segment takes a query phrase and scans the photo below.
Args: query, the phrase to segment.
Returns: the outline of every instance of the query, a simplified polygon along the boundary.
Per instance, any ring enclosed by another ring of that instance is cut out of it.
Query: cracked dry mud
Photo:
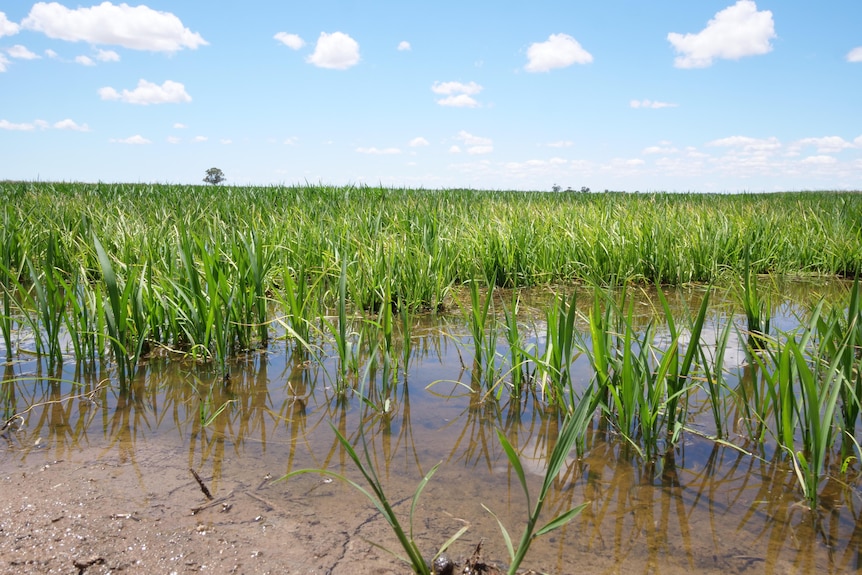
[[[369,573],[405,573],[409,570],[362,538],[387,538],[380,518],[360,505],[340,505],[344,522],[334,524],[331,517],[322,518],[290,492],[297,486],[262,479],[259,485],[225,485],[215,493],[215,501],[208,503],[187,468],[161,466],[148,470],[146,465],[107,465],[103,463],[58,461],[36,464],[25,463],[2,471],[0,490],[0,573],[30,574],[173,573],[325,573],[340,574]],[[326,484],[316,491],[316,497],[335,498],[342,488]]]

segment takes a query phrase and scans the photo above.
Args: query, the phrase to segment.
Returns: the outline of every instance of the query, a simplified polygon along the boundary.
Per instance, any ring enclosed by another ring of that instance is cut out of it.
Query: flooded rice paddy
[[[26,333],[14,361],[4,365],[1,406],[7,424],[0,447],[0,476],[37,466],[65,465],[71,490],[77,468],[99,466],[111,469],[114,494],[154,506],[173,500],[204,516],[207,502],[188,469],[198,472],[219,507],[202,522],[204,530],[230,516],[233,505],[254,504],[261,514],[248,514],[250,554],[265,546],[266,532],[302,531],[317,559],[348,543],[324,539],[333,532],[348,541],[356,570],[362,573],[373,542],[400,553],[397,541],[368,501],[347,485],[311,473],[277,482],[283,475],[302,468],[325,468],[361,482],[361,476],[335,438],[334,426],[361,451],[360,426],[364,431],[370,456],[392,502],[406,520],[412,495],[423,476],[437,463],[443,462],[421,495],[413,528],[414,537],[428,557],[465,524],[470,529],[448,550],[453,557],[464,558],[483,540],[485,559],[504,565],[508,554],[496,521],[482,506],[494,512],[516,539],[527,519],[527,501],[495,433],[500,428],[519,452],[532,494],[537,494],[562,418],[535,386],[516,398],[481,386],[473,362],[474,347],[465,318],[458,313],[419,316],[406,342],[395,342],[401,358],[390,372],[359,354],[352,378],[354,391],[339,395],[335,384],[339,363],[335,349],[325,342],[312,353],[286,336],[272,341],[265,351],[252,352],[230,361],[228,378],[211,365],[155,354],[142,363],[136,377],[120,389],[109,367],[78,365],[69,360],[53,372],[26,351]],[[679,444],[664,457],[649,461],[598,416],[587,431],[583,450],[570,452],[546,505],[545,520],[584,502],[588,505],[569,525],[536,540],[523,566],[546,573],[857,573],[862,567],[862,502],[857,483],[858,461],[822,484],[819,509],[809,511],[789,460],[768,441],[760,445],[746,437],[744,416],[730,391],[758,382],[757,367],[745,353],[741,329],[731,331],[721,367],[728,381],[727,439],[714,441],[715,425],[701,391],[689,398],[687,427]],[[845,297],[846,284],[787,284],[783,299],[773,301],[773,329],[790,330],[803,321],[811,302],[820,297]],[[707,346],[714,345],[727,320],[744,326],[730,296],[717,298],[701,340]],[[542,346],[544,296],[524,298],[518,320],[535,345]],[[674,309],[695,309],[703,290],[694,288],[669,293]],[[585,389],[594,373],[585,356],[579,355],[572,366],[576,389]],[[642,325],[649,323],[657,303],[645,292],[635,306]],[[408,570],[384,553],[374,561],[388,563],[391,573]],[[502,336],[496,349],[501,360],[509,355]],[[281,540],[269,538],[273,553]]]

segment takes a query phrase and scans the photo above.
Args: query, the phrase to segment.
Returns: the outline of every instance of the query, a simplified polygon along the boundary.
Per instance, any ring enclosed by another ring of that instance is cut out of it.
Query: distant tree
[[[218,168],[214,167],[206,170],[206,175],[203,181],[211,185],[218,185],[226,179],[224,174],[222,170]]]
[[[561,188],[562,189],[560,185],[556,184],[555,183],[552,187],[552,191],[555,192],[560,192]]]
[[[580,191],[583,193],[588,193],[590,192],[590,188],[585,186],[582,186]]]

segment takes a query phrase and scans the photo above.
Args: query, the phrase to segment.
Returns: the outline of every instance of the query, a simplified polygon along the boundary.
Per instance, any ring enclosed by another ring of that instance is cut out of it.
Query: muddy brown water
[[[287,472],[305,468],[327,468],[359,482],[363,480],[331,431],[334,425],[360,449],[359,422],[363,422],[370,459],[406,526],[412,493],[425,473],[441,463],[417,504],[412,534],[429,557],[463,525],[470,528],[448,551],[461,561],[483,540],[485,559],[504,565],[508,553],[491,509],[518,540],[527,517],[527,501],[495,435],[502,428],[521,454],[533,499],[538,492],[560,420],[535,393],[518,404],[471,392],[470,343],[464,323],[456,316],[424,317],[411,332],[412,351],[406,371],[400,366],[393,390],[365,389],[366,403],[355,392],[340,397],[334,389],[336,358],[315,362],[286,339],[231,363],[228,383],[209,366],[163,358],[149,359],[126,390],[110,384],[111,371],[69,364],[52,374],[26,353],[4,368],[3,413],[23,413],[4,431],[0,454],[0,573],[180,572],[403,573],[409,570],[380,547],[401,553],[394,535],[369,501],[348,485],[312,473],[277,482]],[[791,468],[767,446],[758,458],[692,433],[660,465],[646,465],[620,437],[597,423],[588,434],[585,452],[570,454],[546,505],[544,520],[586,501],[587,507],[570,525],[535,541],[523,567],[546,573],[765,573],[856,573],[862,569],[862,501],[851,475],[824,485],[824,506],[813,513],[805,507]],[[778,303],[775,322],[787,328],[798,321],[800,295]],[[709,417],[694,398],[691,427],[709,435]],[[730,352],[724,366],[730,371],[743,369],[743,357]],[[577,359],[575,372],[585,383],[591,376],[585,359]],[[189,470],[194,468],[215,499],[209,503]],[[697,298],[697,290],[678,294],[677,306]],[[540,326],[541,313],[527,314],[524,323]],[[380,372],[370,371],[365,379],[380,381]]]

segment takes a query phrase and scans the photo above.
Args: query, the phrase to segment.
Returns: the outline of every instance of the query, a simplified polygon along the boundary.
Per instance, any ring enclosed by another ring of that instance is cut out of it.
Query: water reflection
[[[30,458],[93,460],[138,468],[137,454],[144,443],[164,443],[168,456],[182,457],[189,468],[206,469],[213,492],[239,472],[228,461],[265,461],[279,475],[304,467],[323,467],[354,477],[353,465],[330,429],[330,425],[361,448],[360,423],[364,428],[370,456],[386,485],[399,494],[409,493],[436,462],[444,462],[434,480],[444,486],[445,501],[425,497],[425,511],[460,509],[473,520],[476,537],[498,538],[496,526],[477,505],[486,502],[516,534],[525,517],[524,494],[496,437],[499,428],[519,450],[533,493],[537,491],[561,424],[562,412],[548,405],[535,388],[514,399],[486,393],[477,368],[469,363],[471,342],[457,343],[466,330],[458,318],[428,318],[393,355],[404,361],[364,363],[362,394],[335,395],[331,387],[333,363],[313,361],[302,347],[289,345],[234,360],[227,379],[206,366],[163,359],[150,359],[124,389],[106,384],[111,374],[100,366],[67,365],[53,372],[34,360],[5,364],[1,389],[4,420],[24,411],[25,426],[5,430],[0,470]],[[599,417],[587,431],[582,452],[569,454],[545,507],[547,519],[587,500],[585,512],[559,534],[537,541],[529,560],[548,572],[571,573],[575,568],[604,573],[652,573],[682,570],[771,573],[853,573],[862,567],[862,512],[853,469],[843,474],[835,461],[833,477],[824,485],[823,508],[816,513],[805,511],[792,469],[765,437],[749,403],[767,392],[755,362],[742,362],[724,406],[737,449],[693,435],[660,460],[648,464]],[[690,412],[693,424],[711,418],[704,403],[693,401]],[[590,374],[581,361],[575,372],[587,380]]]

